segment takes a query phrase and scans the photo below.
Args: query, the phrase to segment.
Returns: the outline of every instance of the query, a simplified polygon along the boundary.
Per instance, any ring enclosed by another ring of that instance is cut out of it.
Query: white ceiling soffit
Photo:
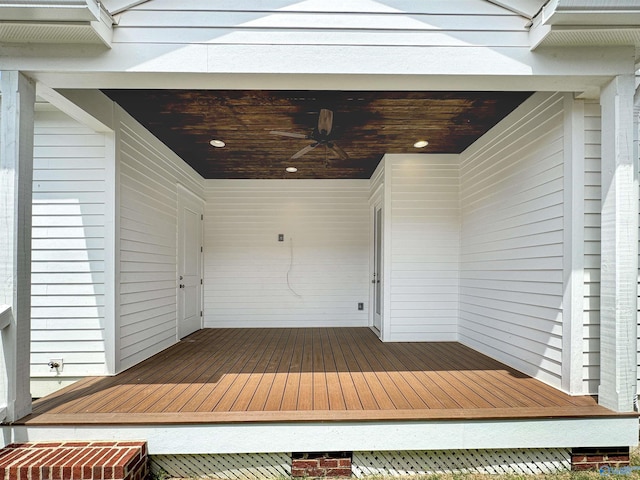
[[[495,4],[527,18],[532,19],[542,8],[548,0],[487,0],[491,3]]]
[[[530,32],[530,41],[533,49],[543,46],[633,46],[640,47],[640,1],[636,0],[551,0],[534,19]]]
[[[0,42],[11,43],[102,44],[110,46],[112,35],[112,29],[113,19],[97,0],[0,0]]]

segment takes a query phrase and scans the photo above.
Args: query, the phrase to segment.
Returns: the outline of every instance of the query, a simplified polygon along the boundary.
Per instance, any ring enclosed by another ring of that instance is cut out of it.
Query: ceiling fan
[[[327,149],[335,153],[340,159],[345,160],[349,158],[348,154],[343,150],[334,142],[331,134],[333,125],[333,110],[321,109],[319,115],[317,126],[311,134],[306,135],[297,133],[280,131],[270,131],[270,134],[302,139],[311,140],[312,143],[303,148],[292,156],[291,159],[297,159],[314,149],[320,145],[324,145]]]

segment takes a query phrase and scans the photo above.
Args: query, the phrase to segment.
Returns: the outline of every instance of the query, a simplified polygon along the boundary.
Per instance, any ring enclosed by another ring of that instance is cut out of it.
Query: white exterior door
[[[382,330],[382,310],[383,306],[382,297],[382,238],[383,230],[382,207],[380,203],[373,205],[373,255],[372,288],[373,326],[377,331],[380,336]]]
[[[178,338],[182,338],[202,328],[202,275],[203,225],[204,201],[182,187],[178,185],[178,278],[177,301],[178,308],[177,323],[177,330]]]

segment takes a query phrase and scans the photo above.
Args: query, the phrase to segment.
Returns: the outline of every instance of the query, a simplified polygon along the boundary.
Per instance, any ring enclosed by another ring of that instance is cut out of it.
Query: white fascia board
[[[95,47],[72,45],[63,49],[54,45],[42,45],[37,47],[3,45],[3,64],[5,68],[29,71],[32,77],[54,88],[213,88],[303,88],[371,90],[381,89],[402,90],[407,88],[446,90],[450,89],[580,91],[591,86],[601,86],[614,74],[630,72],[633,67],[628,65],[635,53],[634,47],[600,48],[549,48],[533,53],[529,48],[433,47],[300,46],[124,44],[114,43],[110,51]],[[308,62],[320,55],[324,62]]]
[[[542,10],[540,16],[541,23],[545,25],[569,25],[592,26],[621,26],[638,27],[640,23],[640,3],[635,0],[618,0],[614,2],[607,0],[593,0],[588,2],[584,0],[551,0]]]
[[[91,22],[91,26],[105,46],[111,48],[111,44],[113,37],[113,30],[114,20],[112,16],[103,8],[101,8],[101,16],[99,20],[93,21]]]
[[[51,22],[80,21],[95,21],[100,19],[101,15],[101,11],[100,4],[95,0],[71,0],[63,2],[55,0],[22,1],[18,0],[0,0],[0,18],[4,21]]]
[[[592,26],[621,26],[638,27],[640,24],[640,5],[638,9],[633,9],[617,11],[605,11],[597,10],[577,12],[573,11],[555,11],[550,15],[545,17],[544,23],[550,25],[569,25]]]
[[[85,441],[97,438],[104,440],[147,440],[149,454],[212,454],[311,451],[440,450],[471,449],[538,448],[600,447],[638,444],[638,417],[609,417],[601,418],[460,421],[278,423],[236,424],[143,425],[137,426],[123,425],[49,426],[3,426],[5,438],[13,442],[36,441]]]

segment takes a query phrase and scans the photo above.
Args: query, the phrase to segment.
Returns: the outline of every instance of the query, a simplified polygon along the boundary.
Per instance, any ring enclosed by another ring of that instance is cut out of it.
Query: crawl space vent
[[[570,470],[570,449],[510,449],[508,450],[458,450],[436,451],[397,451],[353,452],[352,466],[354,476],[358,477],[373,476],[400,476],[451,473],[512,474],[538,474],[551,473]]]
[[[189,455],[150,455],[151,472],[157,475],[161,472],[165,472],[169,477],[184,478],[209,478],[234,480],[239,479],[264,479],[290,477],[291,471],[291,454],[268,453],[270,454],[211,454]]]

